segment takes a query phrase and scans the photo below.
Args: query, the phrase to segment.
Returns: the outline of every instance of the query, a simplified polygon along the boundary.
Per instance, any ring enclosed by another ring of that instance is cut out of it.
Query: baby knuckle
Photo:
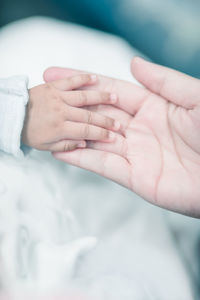
[[[52,129],[56,129],[59,130],[61,126],[61,123],[59,119],[54,119],[51,123],[51,127]]]
[[[82,91],[81,93],[80,91],[79,98],[80,96],[80,101],[81,105],[85,106],[86,104],[87,106],[88,98],[86,93]]]
[[[90,134],[90,128],[89,124],[85,124],[83,127],[82,132],[82,137],[84,138],[88,138]]]
[[[47,83],[46,85],[45,83],[46,92],[51,95],[53,96],[51,97],[57,97],[57,90],[56,90],[54,85],[51,83]]]
[[[100,132],[100,137],[103,139],[108,139],[109,137],[109,131],[105,129],[101,129]]]
[[[60,105],[60,104],[55,102],[55,103],[52,108],[53,110],[53,112],[55,115],[60,114],[62,113],[62,109]]]
[[[60,112],[59,117],[59,121],[60,123],[64,123],[69,117],[69,116],[64,110]]]
[[[77,78],[73,77],[72,78],[71,77],[69,81],[69,85],[72,89],[75,85],[76,87],[76,79]]]
[[[111,127],[111,123],[110,119],[106,117],[102,117],[101,122],[102,125],[107,128]]]
[[[64,122],[60,122],[60,124],[58,128],[58,131],[63,135],[65,135],[69,133],[71,128],[70,123],[70,121],[66,121]]]
[[[85,82],[91,81],[90,80],[90,76],[87,74],[80,74],[82,75],[78,75],[80,76],[79,79],[80,81],[84,83]]]
[[[104,100],[106,103],[110,103],[110,94],[108,93],[104,93],[104,95],[102,95],[103,102]]]
[[[110,127],[109,128],[114,126],[114,122],[116,122],[110,118],[105,118],[105,123],[106,127]]]
[[[45,89],[50,90],[54,87],[53,86],[51,82],[49,82],[45,84]]]
[[[71,111],[68,106],[65,105],[64,108],[63,106],[60,112],[61,114],[61,118],[65,120],[70,120],[71,116]]]
[[[103,103],[106,102],[106,103],[109,102],[109,99],[107,95],[105,94],[107,93],[100,93],[98,94],[99,102]]]
[[[63,151],[66,152],[72,150],[72,144],[71,146],[69,142],[65,142],[64,144]]]
[[[93,115],[91,111],[88,111],[86,117],[87,115],[87,122],[88,124],[92,124],[93,120]]]

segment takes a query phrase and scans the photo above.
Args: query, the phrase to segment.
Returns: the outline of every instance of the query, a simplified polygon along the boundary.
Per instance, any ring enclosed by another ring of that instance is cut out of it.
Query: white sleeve
[[[25,115],[26,107],[29,98],[28,89],[28,78],[25,76],[18,76],[5,79],[0,79],[0,150],[13,155],[17,157],[23,157],[23,147],[21,143],[21,132],[22,132]]]

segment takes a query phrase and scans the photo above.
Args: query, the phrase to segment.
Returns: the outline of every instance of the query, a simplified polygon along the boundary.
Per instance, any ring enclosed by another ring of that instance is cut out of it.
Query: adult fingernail
[[[95,75],[90,75],[90,81],[93,83],[97,81],[97,76]]]
[[[117,95],[115,94],[110,94],[110,102],[113,104],[117,102]]]

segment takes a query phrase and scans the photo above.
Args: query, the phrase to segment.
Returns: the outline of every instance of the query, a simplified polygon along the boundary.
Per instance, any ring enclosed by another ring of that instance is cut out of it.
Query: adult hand
[[[126,82],[100,76],[98,85],[91,87],[104,92],[117,93],[119,102],[114,106],[98,106],[96,111],[117,119],[122,123],[121,135],[117,135],[115,141],[109,144],[101,143],[91,143],[87,149],[82,149],[67,153],[54,153],[54,157],[76,166],[95,172],[116,182],[132,190],[153,204],[184,214],[200,218],[200,81],[196,79],[170,69],[147,62],[139,58],[135,58],[132,63],[132,72],[135,77],[145,88]],[[79,72],[68,69],[50,68],[44,74],[45,81],[49,81],[70,76]]]

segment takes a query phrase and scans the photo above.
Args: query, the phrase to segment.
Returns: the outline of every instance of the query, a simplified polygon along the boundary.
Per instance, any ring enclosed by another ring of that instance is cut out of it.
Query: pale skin
[[[80,149],[66,153],[53,153],[54,157],[67,163],[95,172],[124,186],[135,192],[151,203],[170,210],[193,217],[200,217],[200,81],[181,73],[143,60],[139,58],[135,58],[132,63],[132,72],[135,77],[145,87],[140,87],[132,83],[99,76],[99,82],[91,88],[97,91],[118,94],[118,102],[113,105],[99,105],[90,107],[91,111],[95,111],[118,120],[122,124],[120,134],[115,134],[115,140],[111,143],[91,142],[86,149]],[[45,72],[44,77],[46,81],[57,80],[64,77],[80,74],[80,71],[58,68],[50,68]]]
[[[112,131],[117,131],[120,127],[120,123],[111,118],[95,112],[88,111],[84,106],[103,103],[106,104],[114,104],[117,100],[116,95],[104,92],[88,90],[82,91],[76,90],[86,86],[91,87],[96,83],[98,79],[96,75],[84,74],[77,74],[67,78],[63,78],[55,81],[37,86],[29,90],[29,97],[23,131],[22,132],[22,142],[26,145],[39,150],[52,151],[67,151],[79,148],[84,148],[86,144],[85,140],[97,140],[105,142],[111,142],[113,137]]]

